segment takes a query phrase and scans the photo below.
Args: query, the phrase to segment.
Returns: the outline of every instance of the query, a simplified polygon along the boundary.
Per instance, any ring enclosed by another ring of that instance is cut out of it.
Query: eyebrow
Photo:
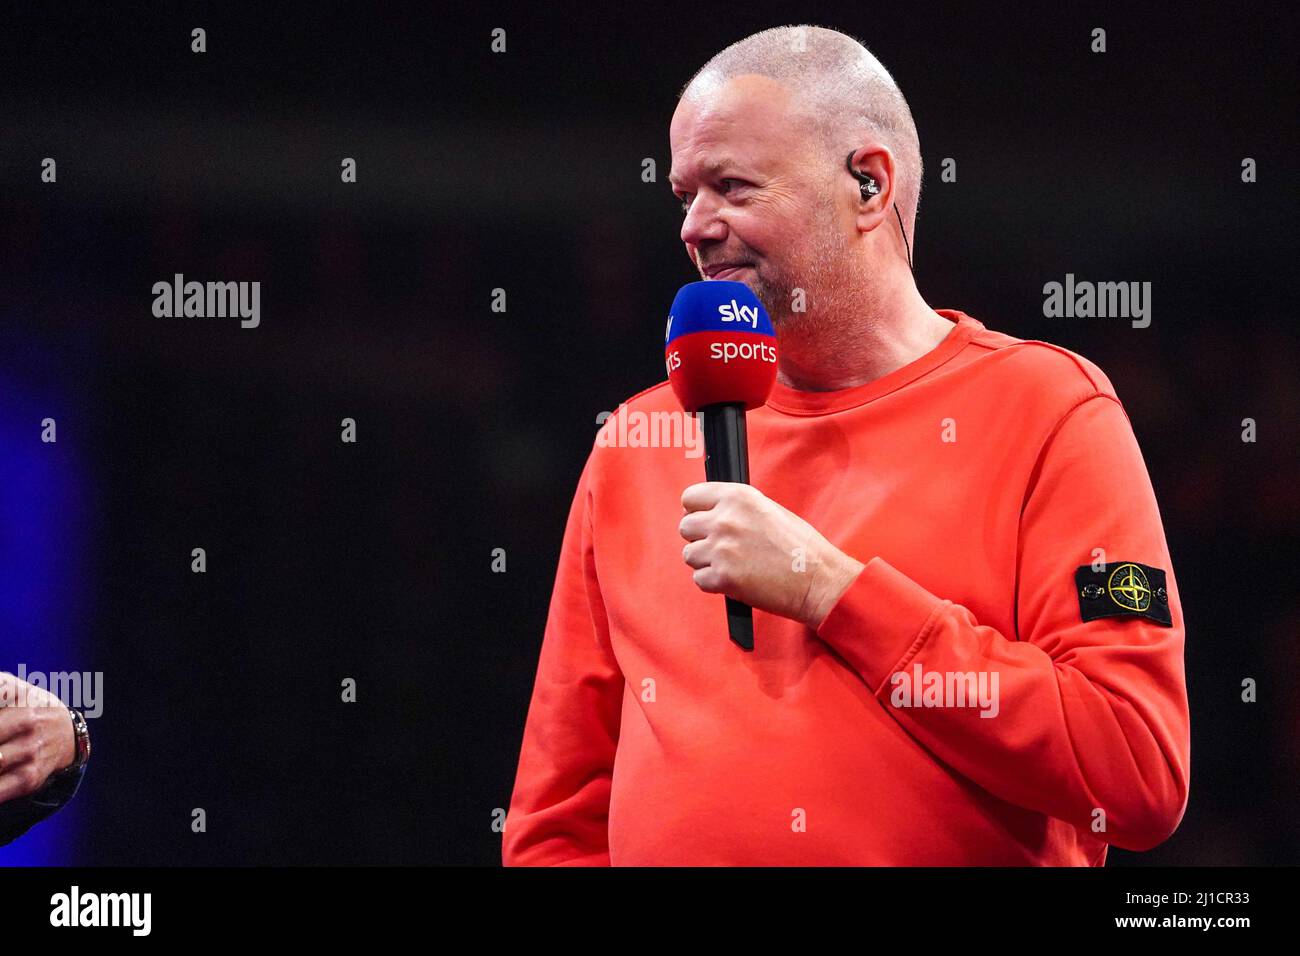
[[[705,167],[704,172],[710,175],[715,175],[727,167],[732,166],[740,166],[733,159],[727,157],[711,163]],[[668,182],[672,185],[678,185],[681,180],[670,172],[668,178]]]

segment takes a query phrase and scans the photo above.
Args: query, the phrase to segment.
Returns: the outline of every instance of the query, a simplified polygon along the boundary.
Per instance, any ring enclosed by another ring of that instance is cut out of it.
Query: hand
[[[706,592],[724,594],[756,608],[790,618],[816,630],[864,566],[831,544],[815,528],[750,485],[730,482],[702,482],[687,487],[681,501],[687,513],[679,525],[679,532],[689,543],[683,548],[683,560],[694,570],[695,584]]]
[[[72,765],[76,757],[76,737],[69,711],[56,696],[19,679],[10,673],[0,672],[0,756],[0,804],[32,794],[43,788],[51,774]]]

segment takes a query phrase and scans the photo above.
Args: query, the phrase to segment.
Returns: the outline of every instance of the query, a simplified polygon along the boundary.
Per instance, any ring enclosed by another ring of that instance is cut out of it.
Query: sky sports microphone
[[[665,356],[669,382],[686,412],[697,415],[704,435],[706,480],[749,483],[748,454],[745,412],[765,405],[777,373],[777,341],[771,321],[755,294],[741,282],[708,279],[683,286],[674,298],[665,333]],[[752,608],[728,596],[726,606],[730,639],[745,650],[753,650]]]

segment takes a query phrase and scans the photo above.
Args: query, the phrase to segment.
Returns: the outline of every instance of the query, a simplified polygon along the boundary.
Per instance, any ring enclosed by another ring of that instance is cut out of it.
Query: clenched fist
[[[689,543],[683,548],[683,560],[694,570],[695,584],[707,593],[721,593],[756,608],[796,620],[815,630],[865,566],[830,543],[815,528],[750,485],[730,482],[703,482],[686,487],[681,500],[687,513],[680,522],[679,532]]]

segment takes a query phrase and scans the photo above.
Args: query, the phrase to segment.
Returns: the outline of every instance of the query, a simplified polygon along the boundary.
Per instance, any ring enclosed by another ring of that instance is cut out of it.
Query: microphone
[[[745,412],[765,405],[777,373],[776,335],[765,309],[749,287],[737,281],[705,280],[682,286],[674,300],[665,331],[665,358],[669,381],[685,412],[698,416],[705,440],[706,480],[750,483]],[[752,608],[728,596],[725,603],[730,639],[745,650],[753,650]]]

